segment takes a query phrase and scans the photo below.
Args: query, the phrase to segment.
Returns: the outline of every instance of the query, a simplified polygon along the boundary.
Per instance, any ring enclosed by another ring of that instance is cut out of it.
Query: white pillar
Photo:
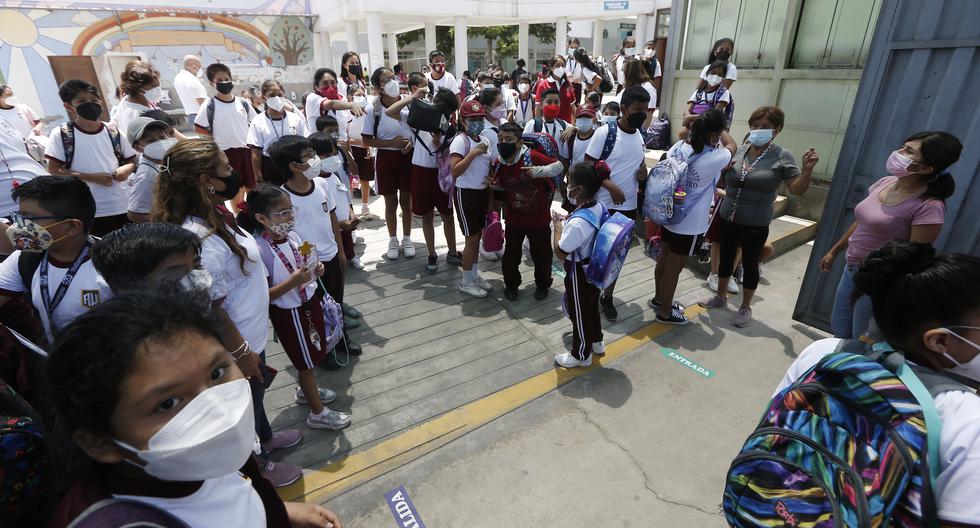
[[[468,41],[466,19],[465,17],[454,17],[455,64],[456,76],[458,78],[462,77],[462,73],[468,69]]]
[[[437,43],[436,26],[432,23],[426,22],[424,28],[425,54],[426,59],[425,63],[428,63],[428,53],[436,49]],[[446,50],[440,50],[444,52]]]
[[[647,37],[649,16],[645,15],[637,15],[636,26],[633,35],[638,49],[642,50]]]
[[[387,50],[389,58],[389,67],[392,67],[399,62],[398,57],[397,34],[393,31],[389,31],[387,35]]]
[[[597,18],[593,23],[593,45],[592,56],[597,57],[601,56],[603,52],[603,21]]]
[[[529,52],[529,24],[525,22],[519,23],[518,46],[519,49],[518,54],[519,58],[523,58],[527,62],[529,66],[533,65]]]
[[[369,76],[378,68],[384,66],[384,60],[383,41],[380,14],[376,12],[366,13],[366,22],[368,38],[368,67],[367,72]]]
[[[360,54],[359,45],[359,38],[356,20],[347,20],[345,24],[346,26],[347,51],[353,51]]]
[[[335,69],[335,63],[337,58],[333,54],[331,38],[331,32],[327,31],[322,31],[314,34],[315,65],[318,67],[325,67]]]
[[[566,54],[567,46],[567,17],[559,17],[556,22],[556,33],[555,42],[556,48],[555,54],[564,56]]]

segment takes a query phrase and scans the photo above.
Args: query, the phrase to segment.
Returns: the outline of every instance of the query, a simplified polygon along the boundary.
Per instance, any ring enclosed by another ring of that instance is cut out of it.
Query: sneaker
[[[487,281],[478,275],[476,279],[476,285],[480,288],[488,292],[493,291],[493,286]]]
[[[358,328],[361,324],[359,320],[354,318],[346,317],[344,319],[344,328],[345,330]]]
[[[752,312],[751,308],[747,307],[740,307],[733,319],[732,324],[736,327],[741,328],[745,327],[749,325],[751,321]]]
[[[659,310],[661,305],[655,298],[652,298],[648,301],[648,305],[655,310]],[[672,309],[682,312],[687,308],[683,305],[677,301],[672,301]]]
[[[518,290],[515,288],[505,288],[504,292],[504,297],[509,300],[513,301],[517,300],[518,296]]]
[[[363,353],[362,347],[358,344],[354,342],[347,336],[346,341],[347,348],[349,356],[361,356]]]
[[[530,251],[530,246],[529,239],[527,238],[525,238],[522,244],[522,247],[524,251]]]
[[[345,316],[348,317],[358,319],[362,317],[362,314],[355,308],[351,305],[346,303],[342,303],[342,309]]]
[[[389,239],[388,250],[385,256],[390,260],[395,260],[399,258],[400,254],[400,245],[397,239],[393,237]]]
[[[739,287],[735,280],[730,280],[727,286],[727,289],[728,293],[733,294],[738,294],[739,292]]]
[[[462,262],[462,253],[458,251],[454,253],[447,253],[446,258],[447,265],[460,266]]]
[[[270,460],[260,470],[261,474],[275,487],[285,487],[297,481],[303,476],[302,469],[296,466],[284,463],[277,463]]]
[[[352,196],[355,198],[361,198],[361,192],[360,188],[354,188],[352,191]]]
[[[698,304],[703,307],[709,309],[714,308],[723,308],[727,306],[727,299],[716,294],[702,300]]]
[[[733,273],[732,277],[737,284],[742,284],[743,280],[743,268],[741,264],[736,267]]]
[[[498,259],[502,258],[504,253],[504,250],[500,250],[495,252],[494,253]]]
[[[369,221],[378,220],[380,217],[372,213],[369,210],[363,209],[361,215],[359,216],[360,220],[365,222]]]
[[[306,423],[309,428],[319,429],[340,430],[345,428],[351,424],[351,414],[330,410],[325,407],[320,414],[309,413]]]
[[[321,403],[325,405],[336,400],[337,394],[331,390],[323,388],[319,388],[318,391]],[[308,405],[308,401],[305,395],[301,389],[298,386],[295,391],[295,396],[294,400],[297,405]]]
[[[437,256],[433,255],[429,255],[427,259],[427,263],[425,269],[430,274],[434,274],[438,271]]]
[[[597,343],[593,343],[592,348],[592,354],[599,356],[605,356],[605,346],[603,340]]]
[[[364,269],[364,265],[361,260],[360,257],[356,256],[354,258],[350,260],[350,265],[354,268],[358,270],[362,270]]]
[[[261,443],[262,448],[265,453],[269,453],[275,450],[287,448],[297,445],[302,439],[302,435],[299,430],[289,429],[274,432],[270,439]]]
[[[479,285],[475,282],[468,284],[464,284],[463,281],[459,281],[458,287],[460,292],[470,295],[475,297],[482,298],[487,296],[487,291],[479,287]]]
[[[547,298],[549,294],[550,288],[546,287],[536,287],[534,294],[534,298],[537,300],[543,300]]]
[[[557,365],[565,368],[588,367],[592,365],[592,357],[591,353],[585,360],[580,360],[576,358],[569,352],[564,352],[556,355],[554,360]]]
[[[410,238],[406,237],[402,239],[401,248],[403,255],[407,258],[413,258],[416,254],[416,250]]]
[[[479,256],[485,260],[494,261],[498,260],[496,252],[489,252],[484,250],[481,243],[481,246],[479,250]]]
[[[658,314],[656,316],[656,321],[660,323],[672,325],[685,325],[689,323],[688,318],[681,312],[677,310],[673,310],[670,316],[665,318]]]
[[[599,297],[599,303],[604,315],[609,322],[615,322],[618,318],[618,311],[614,305],[614,302],[611,296],[609,297]]]
[[[712,273],[708,276],[707,282],[709,290],[713,292],[717,292],[719,284],[719,278],[718,274]]]

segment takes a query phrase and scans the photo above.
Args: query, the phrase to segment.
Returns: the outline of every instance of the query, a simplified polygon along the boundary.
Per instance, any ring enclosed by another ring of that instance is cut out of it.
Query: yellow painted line
[[[653,323],[607,345],[604,357],[595,356],[591,367],[574,369],[554,368],[425,422],[374,446],[308,472],[296,483],[279,490],[280,496],[286,501],[322,502],[327,498],[384,474],[418,458],[479,427],[565,384],[574,379],[615,360],[638,347],[668,332],[675,327],[658,323]],[[690,320],[707,310],[695,304],[684,311]]]

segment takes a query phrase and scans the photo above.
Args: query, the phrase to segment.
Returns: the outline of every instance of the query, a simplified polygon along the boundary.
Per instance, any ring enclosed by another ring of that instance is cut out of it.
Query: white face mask
[[[526,93],[530,90],[530,85],[526,83],[519,83],[518,86],[518,90],[522,93]]]
[[[156,103],[163,99],[164,93],[161,87],[158,86],[144,92],[144,96],[148,101]]]
[[[390,97],[394,98],[399,96],[400,92],[398,80],[390,79],[384,86],[383,90],[384,94]]]
[[[277,112],[282,111],[286,104],[286,99],[280,95],[275,97],[267,98],[265,103],[267,107]]]
[[[653,49],[649,49],[649,48],[644,50],[643,57],[649,59],[654,57],[655,55],[655,50]]]
[[[175,138],[166,138],[149,144],[142,148],[145,156],[154,160],[163,160],[167,152],[177,141]]]
[[[339,156],[335,155],[321,160],[320,169],[323,172],[332,173],[338,171],[342,165],[342,161]]]
[[[947,353],[943,353],[944,356],[956,365],[955,367],[948,369],[948,371],[975,380],[980,381],[980,352],[969,361],[965,363],[960,363]],[[965,342],[972,347],[980,351],[980,345],[969,340],[948,328],[943,328],[946,332],[956,337]],[[956,326],[955,328],[962,328],[980,330],[980,327],[966,326]]]
[[[499,121],[505,118],[507,113],[507,110],[503,105],[496,107],[491,110],[491,117]]]
[[[4,100],[7,105],[15,107],[20,104],[20,101],[15,97],[17,96],[9,96],[4,99]]]
[[[592,130],[594,123],[593,119],[586,117],[581,118],[577,118],[575,124],[578,129],[585,132]]]
[[[309,167],[303,171],[304,176],[311,180],[315,178],[320,175],[321,169],[321,161],[319,157],[315,156],[308,161]]]
[[[636,55],[637,51],[636,47],[630,47],[624,49],[624,55],[629,56],[634,56]]]
[[[706,79],[707,83],[712,87],[717,86],[723,81],[723,77],[716,75],[708,75]]]
[[[563,67],[560,66],[555,68],[552,71],[554,77],[560,79],[565,73],[565,71]]]
[[[210,292],[213,282],[213,278],[206,269],[194,269],[178,281],[178,285],[182,291],[189,292]]]
[[[494,87],[493,83],[484,83],[480,86],[484,89],[494,88]]]
[[[232,474],[241,468],[252,453],[255,442],[254,419],[250,387],[247,379],[243,378],[212,387],[200,393],[151,437],[146,450],[139,450],[121,441],[113,440],[122,448],[133,453],[147,465],[141,466],[126,459],[130,463],[139,467],[147,474],[168,481],[201,481]]]

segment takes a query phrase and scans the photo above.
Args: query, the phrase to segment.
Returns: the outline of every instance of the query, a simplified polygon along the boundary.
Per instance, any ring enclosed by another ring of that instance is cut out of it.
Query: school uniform
[[[110,121],[115,124],[122,134],[126,135],[130,123],[145,112],[150,110],[159,109],[158,105],[152,102],[147,106],[130,100],[127,94],[110,110]]]
[[[302,240],[315,246],[318,260],[323,263],[326,269],[322,279],[327,292],[338,302],[342,302],[344,293],[344,271],[341,267],[338,258],[338,242],[334,236],[330,213],[335,211],[337,206],[323,178],[313,178],[311,189],[303,194],[289,187],[288,181],[282,188],[290,195],[292,204],[298,209],[295,215],[295,232]]]
[[[560,108],[558,117],[569,123],[573,120],[572,111],[572,104],[576,102],[574,88],[571,83],[564,79],[560,81],[553,79],[555,78],[550,76],[546,79],[542,79],[537,85],[535,92],[535,97],[538,104],[543,104],[542,100],[544,92],[550,89],[554,89],[559,92],[560,102]]]
[[[248,136],[250,124],[257,114],[253,106],[241,97],[236,97],[230,102],[222,101],[215,96],[206,100],[202,105],[195,119],[195,127],[210,132],[212,139],[225,153],[231,165],[240,175],[242,183],[245,188],[255,188],[256,181],[251,159],[251,150],[248,146]],[[209,108],[214,105],[214,122],[210,123],[208,118]]]
[[[351,216],[352,200],[349,179],[343,167],[335,173],[325,173],[321,172],[320,176],[323,180],[330,193],[335,205],[335,212],[339,223],[350,220]],[[355,249],[352,231],[340,229],[344,253],[348,259],[353,259]]]
[[[438,182],[438,164],[435,152],[444,146],[447,139],[442,135],[440,144],[433,144],[433,133],[413,129],[414,135],[414,145],[411,162],[411,177],[412,211],[413,215],[424,215],[436,210],[442,215],[452,214],[452,201],[448,193],[443,192]],[[403,122],[407,123],[409,111],[407,107],[402,109],[400,117]]]
[[[296,370],[310,370],[323,361],[327,352],[324,348],[324,342],[327,336],[322,308],[322,298],[315,280],[300,287],[294,288],[271,301],[269,308],[270,319],[279,341]],[[295,232],[291,232],[287,237],[281,240],[276,240],[265,234],[258,239],[260,252],[265,263],[268,281],[270,288],[288,280],[294,271],[307,266],[309,262],[316,262],[317,257],[315,253],[305,256],[301,254],[300,248],[303,242]]]
[[[636,220],[637,198],[639,186],[636,174],[645,159],[645,149],[643,139],[639,129],[627,134],[617,123],[600,127],[594,132],[585,154],[592,159],[600,159],[602,154],[610,126],[618,127],[616,139],[612,151],[605,160],[610,169],[610,178],[620,189],[624,193],[626,200],[621,204],[613,203],[611,195],[605,188],[601,188],[595,198],[612,212],[619,212],[632,219]]]
[[[585,219],[570,217],[564,221],[564,227],[558,245],[561,250],[568,253],[564,263],[566,275],[564,282],[565,290],[564,306],[573,326],[573,336],[571,353],[577,360],[586,360],[591,356],[593,344],[602,342],[603,338],[599,308],[600,290],[586,279],[585,271],[590,259],[598,230]],[[581,206],[591,209],[600,218],[605,207],[601,203],[592,202]]]
[[[28,292],[31,302],[38,314],[48,340],[52,342],[57,332],[66,326],[76,318],[112,296],[109,286],[96,269],[89,256],[91,244],[83,250],[74,262],[61,262],[50,258],[46,251],[42,256],[41,261],[30,280],[30,291],[26,292],[24,281],[21,276],[18,264],[20,258],[24,258],[21,251],[15,251],[0,264],[0,295],[10,298],[18,298]],[[42,283],[46,285],[42,293]]]
[[[377,148],[375,167],[378,179],[378,194],[385,196],[395,195],[399,192],[411,192],[411,167],[412,153],[403,153],[400,149],[393,147]],[[399,119],[394,119],[384,114],[386,107],[379,101],[366,107],[361,137],[371,137],[381,140],[390,140],[400,136],[407,139],[412,138],[412,132],[408,125]],[[375,118],[376,112],[381,112],[379,118]],[[374,128],[377,120],[377,130]]]
[[[447,89],[458,95],[460,92],[460,83],[454,75],[448,71],[444,71],[442,77],[436,79],[432,77],[432,72],[425,75],[433,85],[433,96],[441,88]]]
[[[733,154],[726,148],[717,148],[706,146],[702,154],[690,164],[690,168],[700,177],[698,189],[708,187],[698,196],[693,196],[689,188],[685,206],[689,211],[684,220],[674,225],[662,227],[660,232],[663,240],[670,248],[672,253],[684,255],[695,255],[702,242],[711,222],[709,211],[714,194],[713,190],[716,186],[722,171],[729,165]],[[693,147],[682,139],[674,144],[667,153],[667,157],[676,157],[682,160],[689,160],[694,156]]]
[[[37,176],[49,174],[46,168],[33,159],[28,152],[25,142],[25,138],[12,123],[0,115],[0,152],[4,153],[0,161],[0,217],[6,217],[19,209],[12,197],[12,192],[15,187],[28,181]]]
[[[577,133],[567,140],[566,150],[569,158],[570,166],[583,161],[590,145],[595,134],[595,128],[593,128],[592,135],[584,139],[580,138]]]
[[[479,234],[485,226],[486,216],[488,205],[488,187],[491,160],[496,157],[489,148],[488,151],[474,158],[468,167],[455,181],[455,193],[453,199],[453,206],[457,212],[458,221],[462,232],[466,237]],[[450,145],[450,155],[456,154],[465,158],[469,151],[478,143],[462,132],[454,138]],[[480,142],[491,142],[487,136],[482,133]]]
[[[514,121],[520,126],[524,127],[529,122],[533,121],[534,117],[534,112],[536,103],[533,94],[529,91],[527,99],[523,99],[518,95],[515,99],[515,114]]]
[[[75,172],[113,174],[120,165],[131,162],[137,156],[129,141],[120,132],[119,145],[121,159],[117,156],[108,127],[113,125],[104,122],[96,132],[88,132],[70,123],[74,128],[74,154],[69,168]],[[128,223],[126,215],[129,198],[129,186],[124,182],[113,180],[110,186],[86,181],[96,202],[96,218],[90,231],[93,236],[101,236]],[[66,157],[62,135],[62,127],[56,127],[51,131],[45,157],[62,162],[66,161]]]
[[[127,209],[130,212],[138,214],[149,214],[152,209],[154,194],[160,170],[159,164],[141,155],[134,174],[130,177],[127,183],[130,187],[129,200]]]
[[[11,125],[16,128],[21,135],[26,138],[33,135],[33,128],[40,120],[40,118],[31,107],[22,103],[7,109],[0,109],[0,121],[5,120]]]
[[[557,117],[554,121],[550,122],[541,117],[541,129],[537,132],[542,132],[552,137],[557,145],[560,159],[569,159],[568,144],[560,139],[561,134],[570,126],[567,121]],[[535,118],[533,118],[525,124],[524,130],[524,134],[535,133]]]
[[[504,194],[505,244],[502,260],[502,270],[506,289],[517,289],[522,281],[519,270],[524,240],[528,240],[534,268],[535,284],[537,288],[549,288],[552,283],[551,265],[553,257],[551,242],[551,203],[555,188],[552,178],[532,178],[522,169],[529,160],[531,166],[546,166],[558,161],[524,145],[514,164],[507,165],[498,160],[494,170],[494,186],[502,189]]]
[[[266,112],[259,113],[250,123],[247,138],[247,145],[252,149],[261,149],[261,171],[263,179],[275,184],[280,184],[286,180],[269,155],[269,147],[283,136],[290,135],[300,135],[305,137],[309,135],[308,129],[305,120],[298,114],[286,111],[282,118],[273,118]]]

